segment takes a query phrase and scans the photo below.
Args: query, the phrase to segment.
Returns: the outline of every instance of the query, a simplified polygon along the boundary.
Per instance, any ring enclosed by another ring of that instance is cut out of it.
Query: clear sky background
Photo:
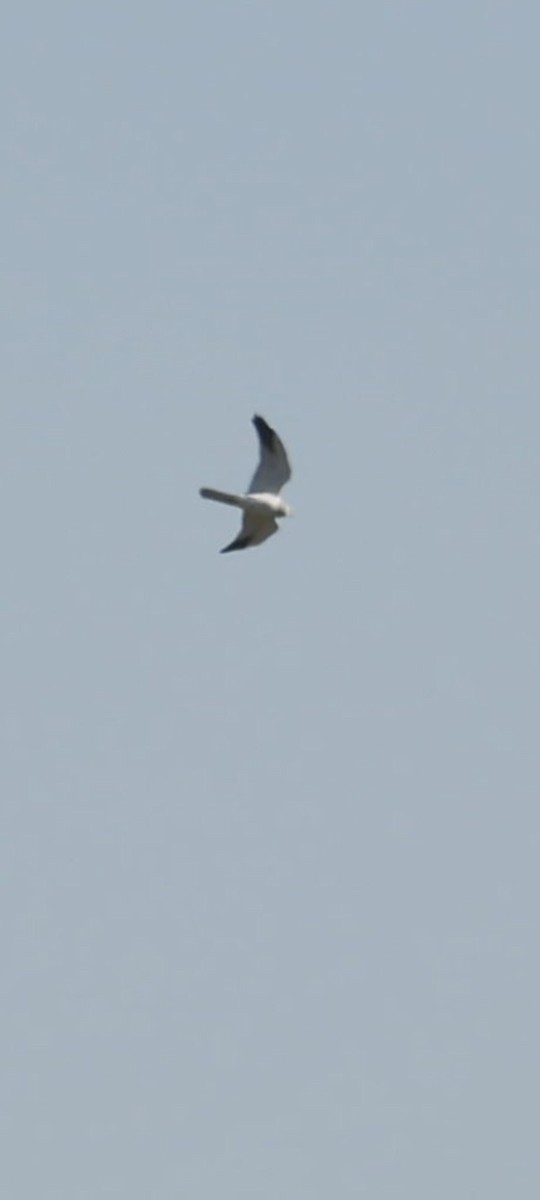
[[[5,15],[2,42],[2,555],[3,717],[1,863],[3,1100],[0,1190],[7,1200],[430,1200],[534,1198],[539,1194],[539,712],[540,174],[538,148],[540,11],[537,3],[179,2],[73,4],[33,0]],[[254,411],[274,424],[289,447],[295,473],[286,495],[296,514],[266,546],[223,558],[217,552],[237,531],[236,513],[200,501],[200,484],[242,489],[255,463]]]

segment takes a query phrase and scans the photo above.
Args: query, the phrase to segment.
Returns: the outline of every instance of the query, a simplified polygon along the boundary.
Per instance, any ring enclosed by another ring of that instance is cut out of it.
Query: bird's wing
[[[222,549],[221,553],[245,549],[262,543],[278,531],[278,523],[271,514],[264,514],[245,511],[240,532],[234,540]]]
[[[255,415],[252,420],[258,435],[260,446],[260,461],[248,489],[248,493],[269,493],[277,495],[291,477],[291,469],[285,448],[277,434],[262,417]]]

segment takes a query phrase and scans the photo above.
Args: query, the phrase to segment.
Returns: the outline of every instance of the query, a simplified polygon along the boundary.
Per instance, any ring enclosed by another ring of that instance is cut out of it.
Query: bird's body
[[[254,416],[253,423],[259,436],[260,448],[260,461],[247,492],[243,494],[226,492],[211,488],[200,488],[201,497],[239,508],[243,511],[242,527],[237,537],[223,549],[222,553],[243,549],[260,544],[278,531],[277,518],[291,515],[292,510],[279,496],[281,489],[291,476],[290,464],[283,444],[275,432],[261,416]]]

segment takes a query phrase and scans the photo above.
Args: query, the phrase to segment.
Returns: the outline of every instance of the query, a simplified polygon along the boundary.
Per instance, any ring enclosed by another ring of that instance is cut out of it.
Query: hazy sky
[[[2,589],[4,715],[2,765],[2,1195],[11,1200],[502,1200],[539,1195],[539,709],[540,173],[538,147],[540,10],[537,3],[311,3],[307,0],[74,4],[28,0],[4,18],[2,45]],[[224,558],[217,551],[236,533],[237,514],[200,501],[199,485],[242,489],[255,466],[254,411],[276,426],[289,448],[295,475],[285,494],[296,514],[265,547]]]

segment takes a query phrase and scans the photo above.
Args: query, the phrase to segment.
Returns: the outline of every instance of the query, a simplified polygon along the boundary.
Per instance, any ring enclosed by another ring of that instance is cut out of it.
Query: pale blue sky
[[[4,18],[1,77],[3,234],[2,477],[4,749],[2,754],[3,1138],[0,1190],[10,1200],[457,1200],[533,1198],[539,1189],[539,572],[540,180],[538,145],[540,12],[536,3],[271,3],[40,4],[33,0]],[[254,410],[278,427],[296,471],[286,495],[296,514],[264,548],[224,558],[217,551],[236,531],[236,514],[200,502],[198,485],[244,487],[255,463]]]

